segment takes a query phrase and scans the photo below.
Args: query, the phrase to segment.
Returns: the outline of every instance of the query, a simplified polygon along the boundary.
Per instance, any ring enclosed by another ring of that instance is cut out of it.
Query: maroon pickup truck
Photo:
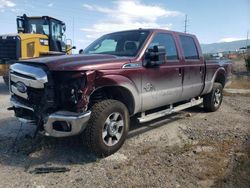
[[[220,61],[205,61],[197,38],[193,35],[165,30],[151,29],[139,29],[108,34],[101,37],[87,47],[82,54],[47,57],[18,62],[10,67],[10,83],[11,103],[16,117],[23,122],[29,122],[37,125],[37,130],[47,136],[62,137],[70,136],[79,134],[92,151],[98,155],[107,156],[117,151],[125,141],[129,128],[130,117],[134,116],[142,123],[197,105],[203,105],[207,111],[215,111],[220,107],[223,95],[222,91],[231,73],[231,62],[226,60]]]

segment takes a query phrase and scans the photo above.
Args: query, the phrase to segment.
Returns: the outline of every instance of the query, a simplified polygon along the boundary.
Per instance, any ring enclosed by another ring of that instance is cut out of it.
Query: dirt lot
[[[30,139],[35,129],[30,125],[20,125],[13,116],[13,113],[6,110],[9,105],[7,88],[3,84],[1,79],[0,84],[0,187],[115,187],[250,187],[250,97],[246,97],[237,95],[225,97],[222,106],[218,112],[206,114],[200,106],[147,124],[140,125],[132,121],[131,129],[128,140],[119,152],[104,159],[100,159],[90,154],[77,138],[56,139],[39,136],[34,139]],[[63,167],[70,168],[69,172],[60,173],[36,174],[31,172],[38,167]]]

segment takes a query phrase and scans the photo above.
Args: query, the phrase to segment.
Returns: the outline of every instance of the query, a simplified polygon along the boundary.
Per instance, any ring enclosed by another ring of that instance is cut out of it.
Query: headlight
[[[76,105],[81,99],[82,101],[83,95],[82,90],[83,90],[86,84],[86,80],[85,75],[86,74],[77,72],[78,73],[72,72],[61,72],[63,73],[58,73],[55,75],[55,79],[56,93],[57,97],[60,98],[60,104],[62,105],[69,110],[73,110],[75,109],[77,105]]]
[[[40,39],[40,44],[44,46],[48,46],[49,44],[48,40],[46,39]]]
[[[75,104],[79,103],[77,102],[82,99],[82,90],[85,86],[85,79],[81,78],[76,78],[78,79],[73,79],[68,82],[69,85],[65,86],[68,88],[66,90],[69,98],[68,98],[71,103]]]

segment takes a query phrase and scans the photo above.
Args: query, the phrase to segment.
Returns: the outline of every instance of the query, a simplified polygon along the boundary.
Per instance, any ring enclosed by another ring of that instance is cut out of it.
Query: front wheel
[[[204,96],[203,104],[206,111],[213,112],[219,109],[220,106],[222,102],[223,96],[223,88],[222,84],[218,83],[214,83],[212,91],[208,94]]]
[[[119,101],[113,100],[105,100],[95,104],[92,108],[91,116],[88,124],[86,129],[83,134],[83,139],[91,151],[92,151],[97,155],[102,157],[110,155],[116,152],[123,144],[126,138],[129,128],[129,114],[127,109],[125,105]]]

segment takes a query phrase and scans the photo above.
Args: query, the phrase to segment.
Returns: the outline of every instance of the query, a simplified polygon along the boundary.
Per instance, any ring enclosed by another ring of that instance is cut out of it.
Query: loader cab
[[[39,34],[46,35],[49,39],[48,43],[49,47],[49,51],[60,52],[66,52],[65,36],[64,33],[66,29],[65,23],[61,21],[54,18],[48,16],[36,17],[28,17],[24,15],[17,18],[17,27],[18,33],[29,34]]]

